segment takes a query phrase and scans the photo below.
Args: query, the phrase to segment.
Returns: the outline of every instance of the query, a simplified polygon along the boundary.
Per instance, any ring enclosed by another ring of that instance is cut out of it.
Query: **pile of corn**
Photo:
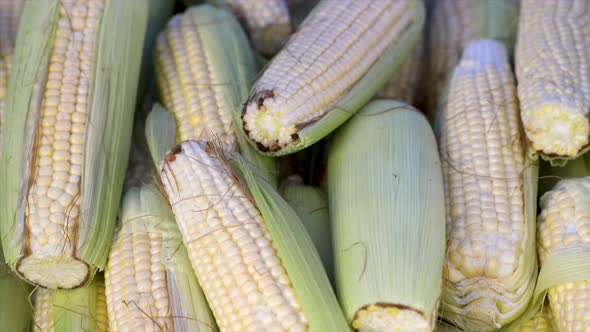
[[[367,331],[590,331],[590,0],[207,0],[0,0],[0,243],[0,331]]]

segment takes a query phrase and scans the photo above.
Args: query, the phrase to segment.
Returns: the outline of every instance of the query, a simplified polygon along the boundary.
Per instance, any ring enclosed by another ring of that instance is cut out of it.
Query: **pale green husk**
[[[171,310],[170,315],[174,318],[174,331],[217,331],[216,324],[191,265],[186,248],[182,242],[182,238],[166,197],[152,184],[147,184],[140,187],[131,188],[125,195],[122,205],[121,216],[122,226],[115,241],[125,241],[125,237],[137,233],[160,233],[162,237],[161,259],[166,269],[166,279],[168,290],[168,297],[171,302]],[[143,297],[150,296],[144,293]]]
[[[258,149],[259,153],[270,156],[280,156],[290,154],[303,149],[319,141],[340,126],[364,105],[384,86],[409,55],[417,42],[422,32],[425,18],[425,10],[422,0],[409,1],[413,5],[411,9],[414,17],[411,26],[406,30],[399,37],[370,68],[361,79],[351,85],[345,94],[338,98],[321,119],[305,127],[297,132],[298,138],[287,145],[278,150],[262,151]],[[323,0],[315,7],[302,24],[308,24],[309,20],[328,5],[329,1]],[[255,83],[251,94],[256,93],[257,87]],[[257,144],[248,137],[248,141],[254,146]],[[244,131],[243,126],[240,126],[240,131]],[[289,47],[289,41],[285,47]]]
[[[338,295],[347,319],[349,323],[361,307],[376,303],[406,306],[418,310],[432,331],[434,327],[442,286],[442,272],[445,248],[445,211],[442,172],[435,137],[426,119],[420,112],[405,104],[388,100],[377,100],[371,102],[335,133],[331,143],[328,161],[328,195],[334,242],[335,273]]]
[[[171,112],[166,111],[160,104],[155,103],[152,108],[146,119],[145,128],[145,136],[152,159],[156,168],[158,167],[169,149],[175,145],[176,126],[174,116]]]
[[[271,238],[285,269],[294,288],[309,326],[310,331],[350,331],[324,269],[321,268],[322,262],[312,240],[298,216],[270,183],[253,168],[248,161],[239,155],[234,154],[230,161],[233,168],[248,189],[261,213]]]
[[[32,316],[31,304],[29,302],[29,294],[33,291],[31,287],[16,276],[4,262],[4,256],[0,247],[0,331],[27,332],[31,330]]]
[[[334,277],[332,240],[327,196],[325,192],[319,188],[304,184],[301,176],[290,176],[281,183],[279,190],[281,195],[289,204],[297,214],[311,237],[317,250],[320,255],[324,267],[328,276],[333,283]]]
[[[78,225],[76,256],[90,266],[89,281],[96,269],[104,269],[111,241],[127,163],[144,36],[147,23],[147,9],[142,0],[107,0],[97,38],[96,59],[90,90],[90,109],[85,141],[80,203],[82,212]],[[23,245],[26,199],[31,174],[33,150],[40,110],[43,90],[59,11],[59,0],[37,0],[26,2],[23,14],[14,55],[13,71],[6,100],[6,122],[10,124],[4,132],[5,151],[2,156],[1,183],[3,203],[0,210],[2,243],[8,264],[14,269],[26,250]]]

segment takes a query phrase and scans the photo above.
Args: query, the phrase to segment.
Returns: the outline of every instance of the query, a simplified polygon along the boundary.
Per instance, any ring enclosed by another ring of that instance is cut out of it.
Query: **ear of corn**
[[[518,26],[519,0],[438,0],[430,2],[429,23],[426,27],[426,49],[427,59],[425,73],[422,84],[425,108],[430,119],[434,120],[439,100],[443,93],[444,88],[455,66],[459,61],[464,49],[469,42],[476,39],[491,39],[503,42],[508,49],[508,54],[512,54],[512,49],[514,45]]]
[[[177,15],[170,20],[166,28],[159,36],[156,48],[156,76],[160,94],[164,107],[175,115],[177,129],[176,142],[189,139],[220,140],[229,149],[239,149],[241,154],[263,171],[269,170],[268,179],[274,181],[273,161],[256,153],[241,132],[236,132],[235,126],[241,126],[239,115],[243,102],[247,98],[248,90],[255,78],[257,67],[254,54],[242,29],[237,21],[229,11],[205,5],[188,8],[185,13]],[[160,139],[153,136],[154,141]],[[167,145],[166,150],[173,145]]]
[[[574,159],[590,148],[590,46],[590,3],[586,0],[540,1],[536,0],[523,0],[518,39],[515,57],[519,99],[521,104],[521,118],[528,138],[532,146],[532,153],[537,152],[545,159],[555,164],[563,164],[563,160]]]
[[[442,317],[467,331],[489,331],[497,329],[516,319],[525,309],[533,293],[537,271],[535,248],[535,227],[537,163],[526,158],[518,114],[515,81],[508,61],[506,47],[498,41],[478,40],[468,44],[459,63],[452,74],[440,117],[440,149],[445,185],[447,220],[447,250],[444,269],[445,289],[443,300]]]
[[[247,160],[236,154],[231,154],[231,166],[219,147],[210,142],[186,141],[172,148],[161,165],[161,177],[195,271],[221,331],[348,331],[347,326],[313,243],[296,214],[265,179],[257,175]]]
[[[4,256],[0,248],[0,331],[28,332],[31,328],[32,317],[32,313],[29,302],[29,298],[32,288],[17,277],[4,262]]]
[[[289,40],[283,49],[272,59],[255,84],[242,113],[243,127],[251,142],[260,152],[270,155],[284,155],[298,151],[318,141],[344,122],[382,88],[395,71],[407,57],[414,46],[423,27],[424,11],[422,1],[406,0],[372,0],[368,1],[340,0],[324,0],[317,5],[299,29]]]
[[[12,61],[12,55],[18,27],[22,10],[24,4],[24,0],[0,0],[0,135],[1,135],[4,123],[4,98],[5,98],[9,80]],[[2,143],[0,140],[0,153],[2,149]]]
[[[87,286],[71,290],[51,290],[39,288],[35,291],[34,298],[35,305],[34,310],[34,319],[33,332],[39,332],[83,331],[96,332],[105,332],[109,331],[109,327],[105,295],[104,277],[100,274],[95,276],[92,282]]]
[[[1,184],[3,203],[0,210],[3,249],[9,266],[30,282],[50,288],[71,288],[83,285],[90,281],[95,270],[105,268],[127,163],[143,39],[148,11],[142,1],[114,0],[38,0],[26,2],[16,46],[12,75],[6,100],[6,121],[11,124],[4,132],[5,149],[2,155]]]
[[[333,269],[333,257],[332,240],[327,196],[325,192],[319,188],[304,184],[301,176],[290,176],[282,182],[279,189],[281,195],[289,204],[297,214],[311,237],[318,252],[322,260],[323,265],[330,280],[333,282]]]
[[[122,223],[112,246],[108,265],[105,273],[108,310],[111,330],[120,331],[216,331],[216,326],[202,291],[195,276],[174,217],[166,199],[153,184],[147,184],[140,187],[131,188],[125,195],[122,205],[121,216]]]
[[[444,258],[445,235],[443,182],[435,137],[425,117],[410,106],[395,101],[381,100],[371,102],[335,133],[328,158],[328,190],[334,241],[334,252],[337,292],[347,319],[355,329],[362,331],[433,331],[442,288],[442,269]]]
[[[409,55],[401,66],[397,70],[382,90],[377,94],[376,98],[394,99],[411,105],[414,101],[418,83],[421,75],[422,64],[423,39],[421,36]]]
[[[243,22],[245,27],[249,34],[255,49],[264,55],[270,56],[278,52],[289,37],[292,31],[289,13],[285,0],[259,0],[255,1],[245,0],[207,0],[211,3],[223,6],[227,6],[234,10],[236,16]]]
[[[547,291],[549,302],[556,326],[559,331],[585,331],[590,329],[590,258],[590,205],[590,176],[580,178],[576,178],[561,180],[553,189],[542,196],[540,202],[541,211],[538,224],[538,248],[541,267],[541,273],[546,272],[557,273],[564,278],[555,278],[553,284],[541,284]],[[585,261],[576,267],[580,272],[573,274],[567,271],[567,261],[558,260],[556,265],[547,266],[549,257],[556,255],[566,255],[577,251],[577,258]],[[575,274],[579,278],[572,278]]]

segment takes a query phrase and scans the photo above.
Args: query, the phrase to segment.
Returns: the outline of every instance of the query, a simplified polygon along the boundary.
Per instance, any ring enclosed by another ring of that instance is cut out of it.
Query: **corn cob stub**
[[[11,123],[2,133],[6,144],[2,154],[1,185],[4,204],[0,206],[3,247],[7,262],[24,280],[51,289],[67,289],[79,287],[89,283],[97,269],[103,269],[106,264],[128,158],[141,55],[147,20],[147,8],[139,1],[115,0],[34,0],[25,3],[13,61],[13,71],[6,101],[6,121]]]
[[[590,2],[586,0],[565,0],[555,1],[523,0],[521,7],[521,18],[519,22],[519,33],[515,56],[519,98],[521,105],[521,117],[528,138],[534,150],[539,152],[545,159],[574,159],[590,147]]]
[[[538,239],[537,243],[541,268],[547,256],[562,249],[590,246],[590,176],[580,178],[566,179],[559,182],[554,188],[543,195],[540,200],[541,212],[538,219]],[[586,331],[590,329],[590,280],[579,280],[558,285],[548,289],[548,299],[554,318],[555,325],[559,331]]]
[[[528,216],[524,174],[527,167],[519,124],[515,83],[507,57],[506,49],[501,43],[490,40],[479,40],[468,44],[458,65],[452,75],[444,109],[441,115],[440,149],[446,194],[447,232],[447,256],[444,268],[446,283],[443,316],[463,329],[483,331],[496,329],[516,318],[525,307],[532,294],[535,283],[536,259],[532,248],[534,236],[534,216]]]
[[[307,330],[307,322],[296,294],[277,254],[260,213],[223,162],[212,156],[212,145],[203,142],[187,141],[172,149],[164,160],[161,169],[161,176],[194,268],[220,329],[226,331],[298,331]]]
[[[347,98],[348,92],[362,80],[367,73],[385,58],[405,59],[418,36],[418,30],[422,28],[423,10],[421,2],[404,0],[369,1],[337,0],[324,0],[316,7],[309,18],[289,40],[285,46],[271,61],[254,86],[242,114],[243,128],[251,140],[262,151],[289,153],[292,145],[314,143],[316,138],[305,139],[299,135],[302,130],[316,123]],[[374,92],[388,79],[395,69],[395,65],[378,73],[374,78],[373,86],[364,92],[370,98],[367,91]],[[350,116],[356,109],[345,109],[346,115]]]

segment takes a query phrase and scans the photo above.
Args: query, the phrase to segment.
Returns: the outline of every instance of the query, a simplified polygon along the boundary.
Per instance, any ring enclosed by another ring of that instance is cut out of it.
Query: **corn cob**
[[[442,267],[444,259],[444,196],[441,169],[435,138],[431,128],[424,116],[409,106],[395,101],[382,100],[371,102],[336,132],[331,143],[328,161],[328,195],[333,234],[335,268],[337,292],[346,317],[353,327],[361,331],[432,331],[436,321],[437,309],[442,289]]]
[[[216,331],[215,323],[193,271],[179,231],[167,201],[153,184],[147,184],[141,187],[130,188],[123,199],[121,217],[122,225],[113,243],[107,268],[105,273],[106,283],[106,295],[111,330],[121,331]]]
[[[80,287],[90,281],[96,269],[103,269],[108,255],[128,156],[140,61],[148,12],[141,0],[36,0],[26,2],[15,50],[12,76],[6,101],[6,114],[8,126],[4,132],[5,148],[3,152],[0,184],[4,204],[0,207],[2,243],[7,262],[19,275],[33,283],[52,289]]]
[[[294,210],[300,218],[311,237],[315,246],[319,253],[324,267],[330,280],[334,281],[333,274],[333,255],[332,242],[327,195],[323,190],[309,185],[305,185],[301,177],[293,174],[284,180],[279,188],[281,196],[285,199]]]
[[[421,36],[420,38],[409,56],[381,91],[377,95],[378,98],[394,99],[411,105],[414,102],[417,86],[421,71],[423,44],[423,39]]]
[[[94,332],[105,332],[109,331],[109,327],[106,302],[104,279],[102,275],[97,275],[91,283],[87,286],[71,290],[51,290],[39,288],[35,291],[34,298],[34,319],[33,332],[39,332],[83,331]]]
[[[24,0],[0,0],[0,135],[1,135],[4,122],[4,101],[8,85],[11,67],[13,49],[21,13],[24,4]],[[0,152],[2,148],[2,142],[0,142]]]
[[[158,38],[156,49],[156,78],[162,102],[165,108],[173,113],[176,120],[176,143],[189,139],[220,140],[229,150],[240,150],[241,154],[262,170],[270,170],[267,180],[275,182],[272,161],[257,154],[241,132],[236,132],[234,124],[241,125],[239,114],[242,104],[247,97],[249,87],[254,80],[257,70],[255,57],[244,32],[237,21],[230,12],[207,5],[202,5],[190,8],[183,14],[179,14],[172,18]],[[148,139],[161,146],[161,137],[146,133]],[[154,129],[158,132],[159,122],[147,124],[148,131]]]
[[[259,0],[255,1],[245,0],[208,0],[208,2],[218,5],[230,7],[234,11],[236,15],[243,23],[250,36],[254,47],[257,51],[266,56],[271,56],[279,51],[290,35],[292,31],[289,13],[285,0]]]
[[[516,37],[518,18],[519,0],[437,0],[431,2],[429,14],[429,23],[426,27],[427,34],[426,51],[427,56],[426,71],[422,84],[423,94],[421,94],[429,119],[433,121],[441,95],[453,69],[459,61],[466,45],[476,39],[491,39],[502,41],[508,49],[508,53],[512,54],[512,50]]]
[[[543,268],[548,256],[557,253],[561,250],[579,247],[586,248],[586,256],[590,247],[590,176],[580,178],[566,179],[559,182],[554,189],[544,194],[540,201],[541,212],[539,216],[538,229],[538,249],[541,267]],[[590,331],[590,271],[586,271],[586,279],[558,284],[548,289],[548,297],[555,324],[559,331]]]
[[[537,167],[526,160],[518,118],[518,108],[514,78],[508,61],[506,47],[495,40],[477,40],[468,44],[459,63],[452,74],[440,119],[440,151],[445,184],[447,223],[447,255],[444,268],[445,286],[442,314],[445,319],[467,331],[488,331],[497,329],[517,318],[525,309],[534,289],[537,267],[534,246],[535,207]]]
[[[27,332],[31,330],[32,314],[28,299],[30,293],[32,289],[15,275],[5,263],[3,254],[0,248],[0,331],[23,332]]]
[[[521,117],[528,138],[532,145],[533,150],[538,151],[542,157],[555,163],[563,163],[558,159],[573,159],[590,149],[590,2],[586,0],[571,0],[553,1],[523,0],[516,54],[516,72],[518,80],[518,94],[522,109]]]
[[[289,40],[285,47],[272,59],[255,84],[242,113],[244,131],[261,152],[272,155],[283,155],[298,151],[316,142],[340,125],[381,89],[409,54],[416,43],[423,26],[424,10],[421,0],[371,0],[365,1],[343,0],[325,0],[318,4],[302,26]]]
[[[195,271],[221,331],[348,331],[346,324],[312,241],[297,216],[269,184],[249,171],[249,163],[238,155],[231,155],[232,161],[239,164],[232,168],[220,148],[209,142],[186,141],[172,148],[161,165],[161,177]],[[237,175],[243,175],[243,180],[238,180]]]
[[[172,18],[158,37],[155,54],[157,82],[163,106],[174,114],[178,128],[177,135],[177,142],[193,138],[207,140],[216,137],[230,149],[238,147],[231,112],[237,112],[248,93],[248,89],[256,74],[256,66],[254,57],[244,33],[230,12],[205,5],[190,8],[185,12]]]
[[[519,327],[517,331],[520,332],[551,332],[555,331],[553,324],[553,317],[550,309],[549,308],[549,303],[545,302],[543,306],[537,312],[534,316]]]

